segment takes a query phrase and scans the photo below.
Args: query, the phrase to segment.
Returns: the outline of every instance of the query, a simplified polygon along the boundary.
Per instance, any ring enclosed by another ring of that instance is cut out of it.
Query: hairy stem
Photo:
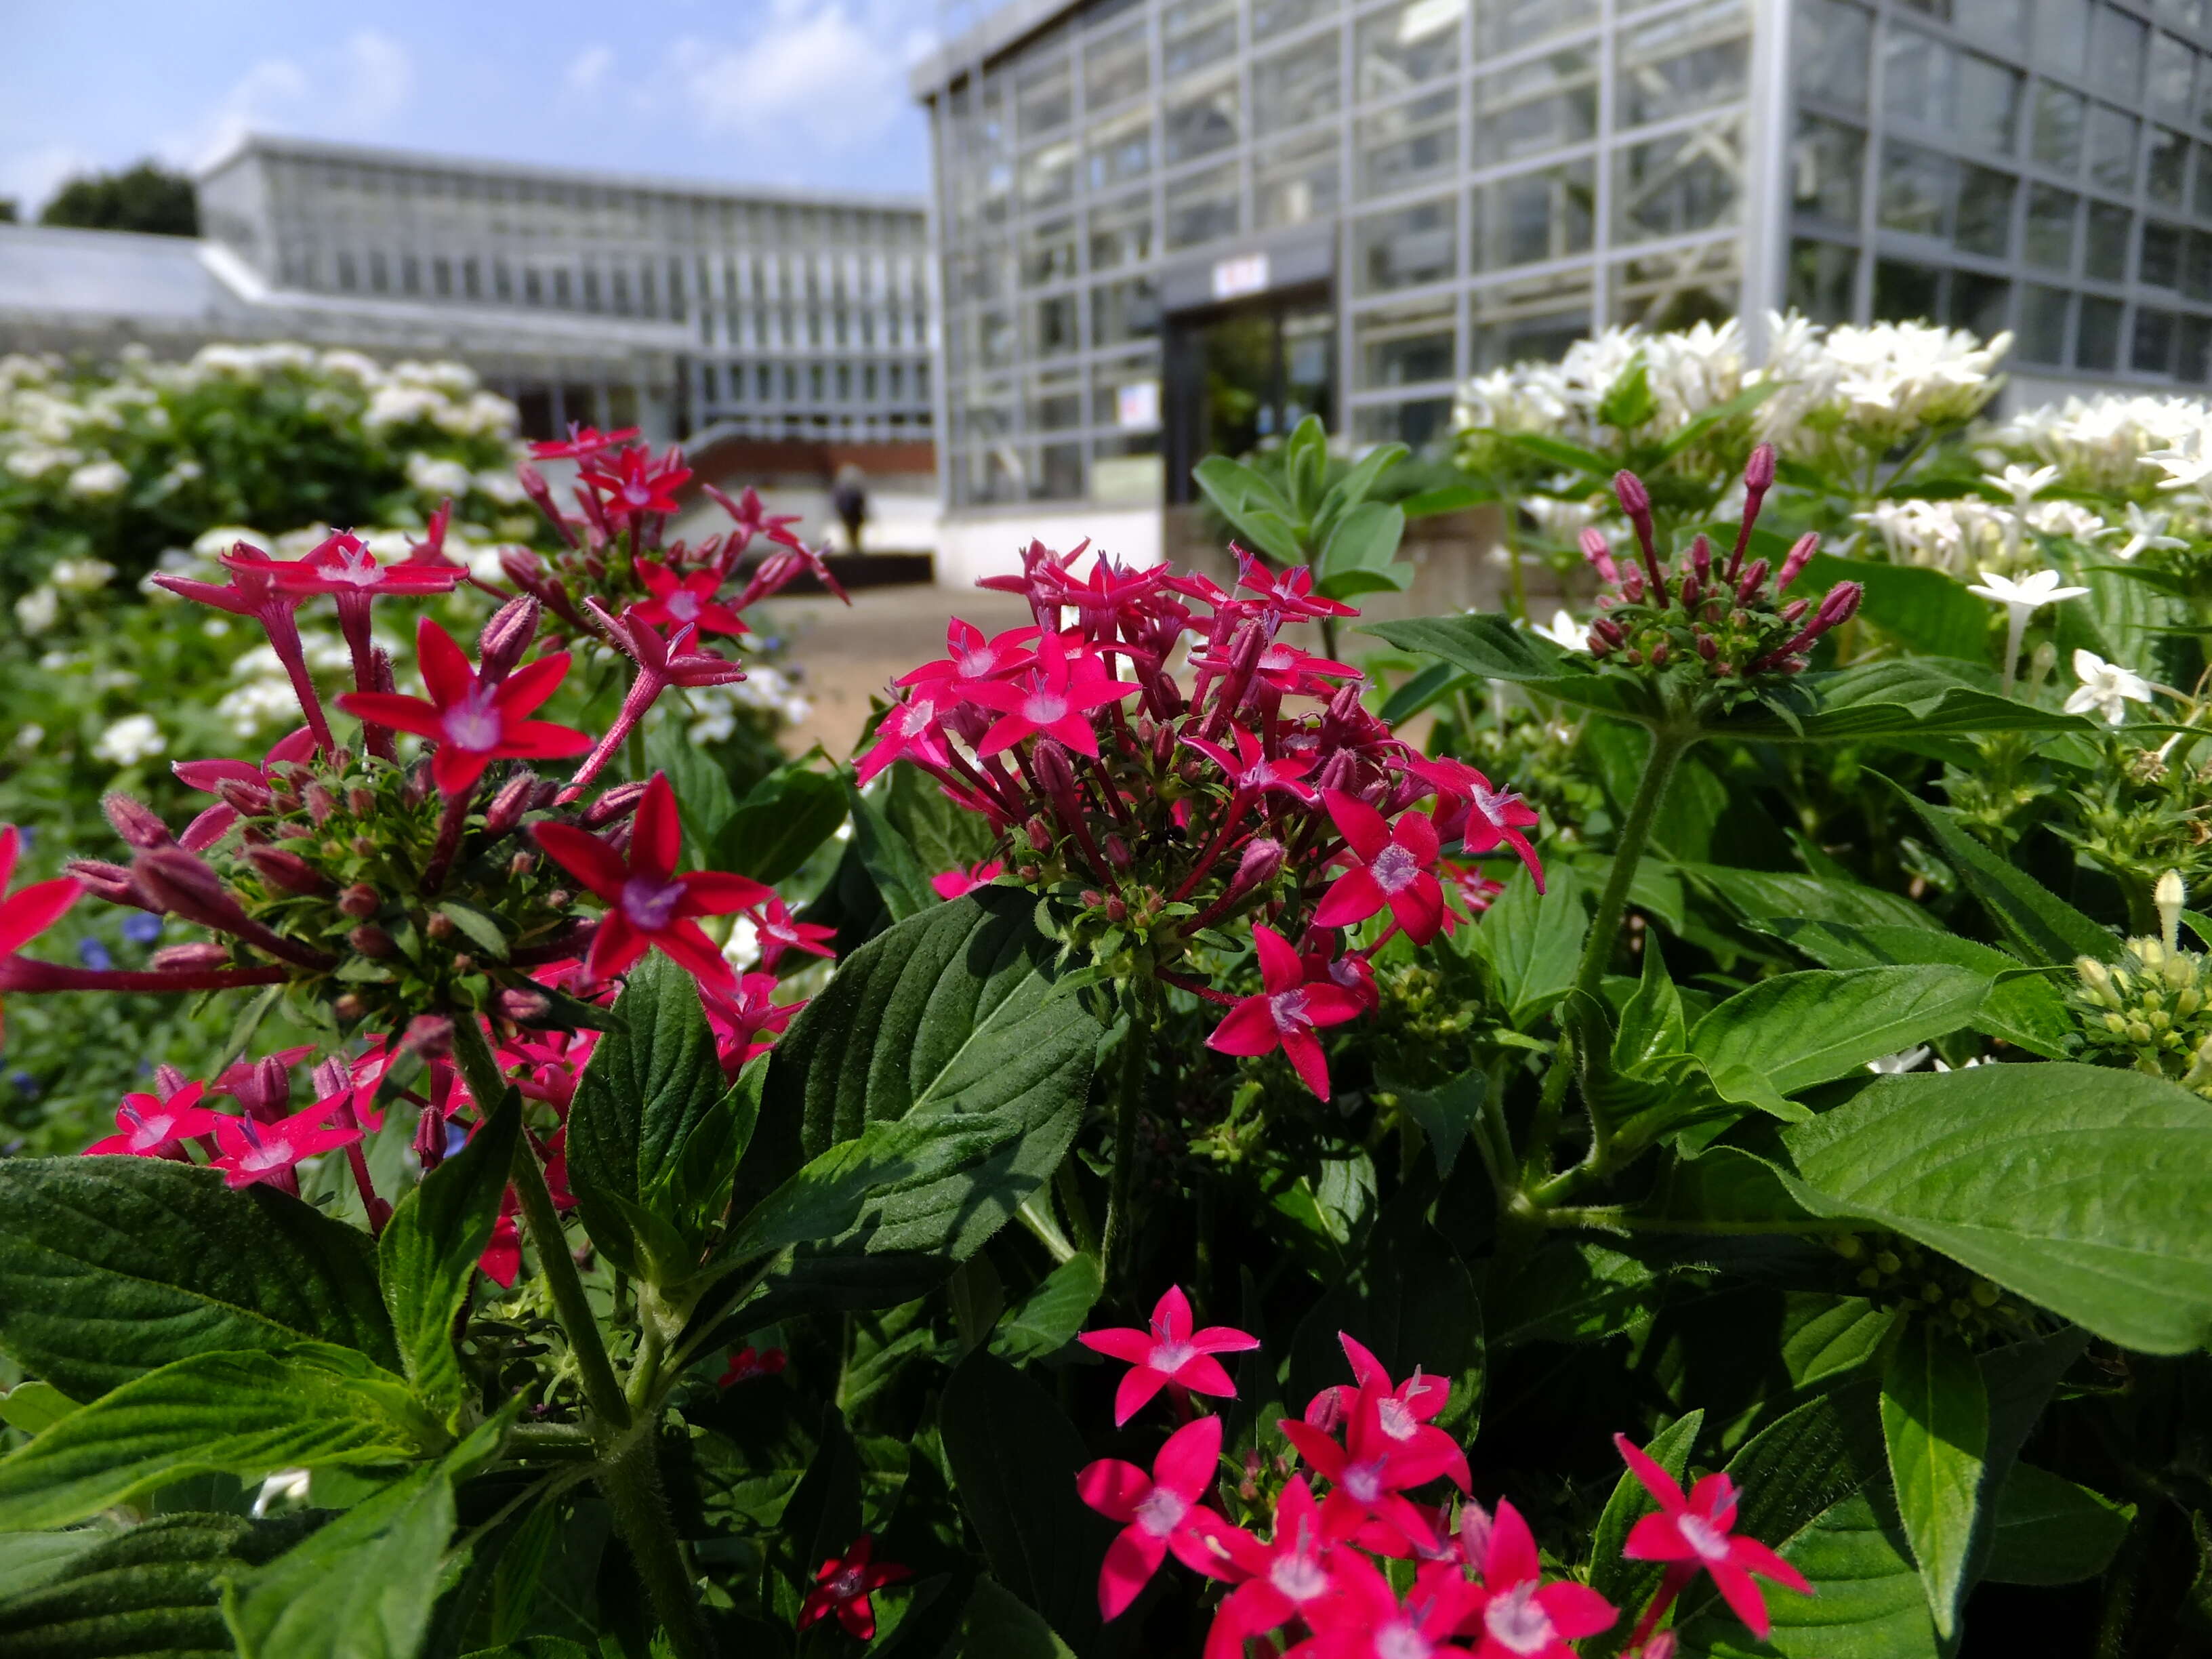
[[[1140,1108],[1146,1060],[1158,996],[1156,983],[1149,977],[1139,977],[1131,982],[1129,1024],[1122,1045],[1122,1071],[1116,1103],[1115,1146],[1108,1206],[1100,1246],[1102,1267],[1110,1279],[1127,1220],[1135,1148],[1137,1121]]]
[[[633,1430],[614,1455],[601,1464],[594,1478],[611,1508],[617,1529],[628,1547],[676,1659],[712,1659],[715,1648],[700,1610],[696,1585],[672,1522],[660,1480],[654,1439],[650,1423]]]
[[[1628,896],[1672,775],[1681,756],[1697,740],[1697,732],[1668,726],[1653,729],[1651,750],[1616,844],[1611,872],[1597,902],[1577,975],[1576,988],[1595,999],[1600,998],[1602,978],[1611,958]]]

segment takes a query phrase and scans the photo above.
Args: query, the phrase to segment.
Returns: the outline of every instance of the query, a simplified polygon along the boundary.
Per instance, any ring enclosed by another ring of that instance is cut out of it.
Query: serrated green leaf
[[[2136,1073],[2057,1061],[1880,1078],[1848,1102],[1783,1133],[1797,1172],[1790,1191],[1816,1213],[1861,1218],[1903,1233],[2112,1341],[2150,1352],[2185,1353],[2212,1340],[2212,1107],[2178,1085]]]
[[[0,1530],[30,1530],[66,1525],[190,1475],[220,1473],[254,1480],[280,1468],[399,1462],[419,1454],[436,1431],[414,1405],[403,1381],[371,1365],[357,1353],[322,1345],[301,1345],[285,1352],[204,1353],[184,1359],[134,1380],[78,1409],[0,1462]]]
[[[1648,932],[1644,937],[1638,987],[1623,1007],[1613,1048],[1613,1063],[1620,1072],[1632,1075],[1661,1058],[1687,1052],[1687,1033],[1680,996],[1667,971],[1658,939]]]
[[[283,1347],[307,1340],[354,1347],[389,1370],[401,1363],[376,1281],[372,1243],[365,1235],[264,1184],[230,1190],[218,1171],[157,1158],[101,1158],[0,1160],[0,1350],[76,1399],[87,1400],[191,1354]]]
[[[1942,923],[1917,904],[1899,896],[1869,886],[1791,872],[1748,870],[1709,864],[1684,863],[1673,866],[1696,884],[1711,891],[1747,922],[1763,923],[1780,919],[1821,920],[1856,927],[1887,925],[1940,931]]]
[[[1714,1007],[1694,1027],[1688,1045],[1717,1075],[1738,1064],[1761,1074],[1784,1096],[1861,1070],[1867,1063],[1968,1024],[1990,987],[1989,977],[1968,969],[1941,964],[1911,965],[1786,974],[1763,981]]]
[[[1513,625],[1508,618],[1493,613],[1366,623],[1360,629],[1399,648],[1432,656],[1477,678],[1518,682],[1552,682],[1575,676],[1572,661],[1551,642]],[[1578,678],[1595,680],[1600,677],[1583,672]]]
[[[1559,1239],[1547,1243],[1503,1284],[1491,1283],[1487,1291],[1491,1342],[1502,1350],[1537,1340],[1582,1343],[1599,1340],[1629,1328],[1656,1309],[1662,1280],[1651,1267],[1632,1257],[1587,1240]]]
[[[2031,964],[2063,965],[2085,954],[2102,962],[2115,959],[2122,947],[2118,938],[1974,840],[1949,811],[1923,801],[1893,781],[1889,787],[1928,829],[1939,854],[1951,865],[2014,949]]]
[[[847,783],[847,804],[854,823],[854,850],[876,886],[894,922],[932,908],[940,902],[930,884],[931,872],[924,868],[914,848],[891,823],[878,803]]]
[[[1516,870],[1480,920],[1476,936],[1494,971],[1511,1022],[1524,1029],[1555,1004],[1573,985],[1589,920],[1583,904],[1581,883],[1570,866],[1554,866],[1546,892],[1539,894],[1526,868]]]
[[[2060,993],[2046,974],[2022,969],[2017,959],[1995,948],[1946,932],[1881,924],[1858,928],[1836,922],[1777,916],[1758,925],[1826,968],[1846,969],[1909,963],[1948,963],[1990,975],[1992,985],[1970,1023],[1974,1028],[2050,1059],[2068,1059],[2078,1046],[2075,1024]]]
[[[0,1534],[0,1605],[58,1576],[75,1560],[114,1535],[96,1526],[66,1531]]]
[[[1977,1495],[1988,1449],[1989,1403],[1981,1373],[1960,1337],[1923,1319],[1911,1322],[1890,1357],[1882,1380],[1881,1409],[1893,1492],[1937,1632],[1948,1639],[1955,1629],[1977,1516]]]

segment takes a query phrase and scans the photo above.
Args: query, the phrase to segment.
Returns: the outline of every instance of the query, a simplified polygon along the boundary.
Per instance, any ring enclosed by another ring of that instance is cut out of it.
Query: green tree
[[[149,159],[122,173],[78,177],[69,179],[39,216],[43,225],[190,236],[199,234],[199,215],[194,186],[187,175],[167,170]]]

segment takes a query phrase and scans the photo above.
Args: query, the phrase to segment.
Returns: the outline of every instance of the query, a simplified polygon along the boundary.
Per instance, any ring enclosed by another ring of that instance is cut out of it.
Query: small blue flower
[[[38,1080],[32,1073],[17,1068],[8,1074],[8,1081],[26,1099],[34,1099],[40,1092]]]
[[[81,963],[86,968],[95,970],[105,970],[112,969],[113,964],[112,955],[105,944],[96,938],[88,938],[80,941],[77,951]]]
[[[33,848],[36,840],[36,832],[33,827],[29,825],[18,825],[17,831],[20,850],[27,853]]]
[[[135,945],[148,945],[157,940],[162,933],[163,922],[161,917],[145,912],[134,912],[124,920],[121,925],[121,932],[125,939]]]
[[[445,1155],[447,1158],[455,1156],[467,1145],[467,1131],[460,1123],[449,1121],[447,1126],[447,1141]]]

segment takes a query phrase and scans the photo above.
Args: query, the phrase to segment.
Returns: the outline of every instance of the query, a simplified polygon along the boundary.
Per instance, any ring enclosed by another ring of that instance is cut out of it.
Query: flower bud
[[[1818,550],[1820,540],[1818,532],[1808,532],[1792,545],[1778,573],[1776,586],[1778,595],[1786,591]]]
[[[1717,657],[1717,643],[1711,635],[1701,632],[1695,635],[1696,647],[1700,657],[1709,663]]]
[[[164,946],[153,952],[149,958],[149,966],[157,971],[193,970],[203,971],[228,966],[232,959],[227,947],[210,940]]]
[[[1690,568],[1699,581],[1710,581],[1711,570],[1711,550],[1708,538],[1702,532],[1694,538],[1689,555]],[[1684,603],[1687,605],[1693,605],[1695,602],[1686,596]]]
[[[497,839],[508,834],[520,821],[526,810],[538,781],[535,775],[526,770],[518,771],[501,786],[486,809],[484,831],[489,838]]]
[[[472,955],[466,952],[459,952],[452,958],[451,968],[457,975],[465,975],[473,972],[475,966]]]
[[[1590,625],[1593,634],[1601,637],[1610,647],[1616,648],[1625,643],[1626,635],[1618,623],[1607,617],[1599,617]]]
[[[441,1059],[451,1053],[454,1022],[446,1015],[420,1014],[410,1021],[401,1037],[401,1044],[405,1049],[427,1060]],[[488,1112],[497,1103],[478,1103]]]
[[[1632,604],[1641,603],[1644,596],[1645,586],[1642,570],[1631,565],[1621,571],[1620,587],[1623,597]]]
[[[364,786],[354,786],[347,791],[346,803],[349,811],[356,817],[368,817],[374,810],[376,802],[374,792]]]
[[[544,1019],[552,1008],[550,999],[542,991],[531,988],[503,988],[493,997],[493,1008],[499,1017],[518,1024],[530,1024]]]
[[[65,872],[89,892],[106,902],[159,911],[159,908],[149,903],[135,884],[131,871],[124,866],[101,860],[72,860],[65,866]]]
[[[311,895],[329,892],[331,884],[326,878],[295,854],[273,848],[249,847],[245,851],[246,859],[269,884],[292,893]]]
[[[234,931],[237,924],[246,920],[243,910],[216,872],[197,857],[175,848],[157,848],[140,853],[131,866],[132,878],[139,889],[156,904],[194,921],[226,931]]]
[[[560,785],[552,779],[540,779],[534,788],[532,798],[532,810],[545,810],[556,804],[560,790]]]
[[[2179,921],[2186,902],[2186,888],[2179,869],[2169,869],[2160,877],[2154,887],[2154,904],[2160,918],[2161,935],[2166,949],[2170,951],[2179,950]]]
[[[363,998],[356,993],[348,992],[337,998],[331,1006],[333,1016],[342,1024],[349,1024],[365,1017],[368,1012],[368,1006]]]
[[[227,805],[243,816],[261,816],[271,812],[274,803],[270,792],[261,785],[246,779],[226,778],[216,783],[215,793]]]
[[[1109,833],[1103,840],[1101,849],[1107,860],[1114,868],[1126,870],[1133,863],[1133,855],[1127,842],[1117,833]]]
[[[1033,850],[1040,854],[1049,852],[1054,843],[1052,832],[1042,818],[1032,817],[1025,825],[1026,836]]]
[[[1698,576],[1693,573],[1684,579],[1680,594],[1681,603],[1686,611],[1695,611],[1705,590]]]
[[[1617,472],[1613,481],[1614,492],[1624,512],[1632,521],[1650,518],[1650,501],[1647,489],[1642,481],[1632,471],[1623,470]]]
[[[556,886],[547,893],[545,901],[549,908],[557,911],[566,910],[575,902],[575,896],[572,890],[563,887]]]
[[[424,932],[430,939],[442,942],[451,938],[456,929],[450,917],[440,910],[429,913],[424,923]]]
[[[527,849],[517,851],[509,860],[508,873],[513,878],[526,877],[535,869],[537,862],[536,855]]]
[[[1611,554],[1608,541],[1603,533],[1595,526],[1586,526],[1580,532],[1579,541],[1583,556],[1595,568],[1601,579],[1607,582],[1618,582],[1620,573]]]
[[[526,593],[507,602],[487,623],[479,637],[479,682],[494,685],[502,681],[517,666],[538,634],[542,610],[538,599]]]
[[[1864,590],[1863,585],[1856,581],[1846,581],[1838,584],[1824,597],[1816,613],[1817,624],[1824,630],[1839,625],[1856,613],[1863,601]]]
[[[1747,491],[1761,495],[1772,485],[1776,474],[1776,452],[1773,444],[1763,442],[1754,447],[1747,459],[1743,477]]]
[[[336,811],[337,804],[335,797],[326,787],[319,782],[310,782],[301,793],[303,802],[313,823],[320,826]]]
[[[1662,635],[1652,647],[1649,653],[1651,665],[1656,667],[1664,665],[1671,654],[1669,641]]]
[[[341,913],[357,920],[363,920],[374,916],[381,907],[381,900],[377,890],[365,883],[356,883],[347,887],[338,896],[337,907]]]
[[[1285,849],[1280,842],[1271,838],[1256,838],[1246,846],[1229,886],[1229,895],[1233,897],[1248,892],[1254,887],[1273,879],[1281,868],[1285,859]]]
[[[1051,738],[1040,738],[1036,744],[1031,762],[1039,786],[1055,804],[1072,801],[1077,787],[1068,752],[1062,744]]]
[[[117,833],[128,845],[142,850],[167,847],[174,840],[167,827],[150,807],[126,795],[113,793],[102,799],[103,811]]]
[[[1810,609],[1810,601],[1801,599],[1790,602],[1781,610],[1780,619],[1786,623],[1795,623]]]
[[[1747,605],[1763,586],[1770,568],[1768,562],[1761,557],[1753,561],[1744,569],[1735,588],[1736,601],[1740,605]]]
[[[615,786],[604,792],[584,812],[582,821],[586,829],[599,829],[629,817],[635,812],[647,787],[644,783],[629,782]]]
[[[349,945],[357,954],[372,958],[386,958],[397,953],[397,945],[388,933],[380,927],[365,922],[350,930],[347,936]]]

